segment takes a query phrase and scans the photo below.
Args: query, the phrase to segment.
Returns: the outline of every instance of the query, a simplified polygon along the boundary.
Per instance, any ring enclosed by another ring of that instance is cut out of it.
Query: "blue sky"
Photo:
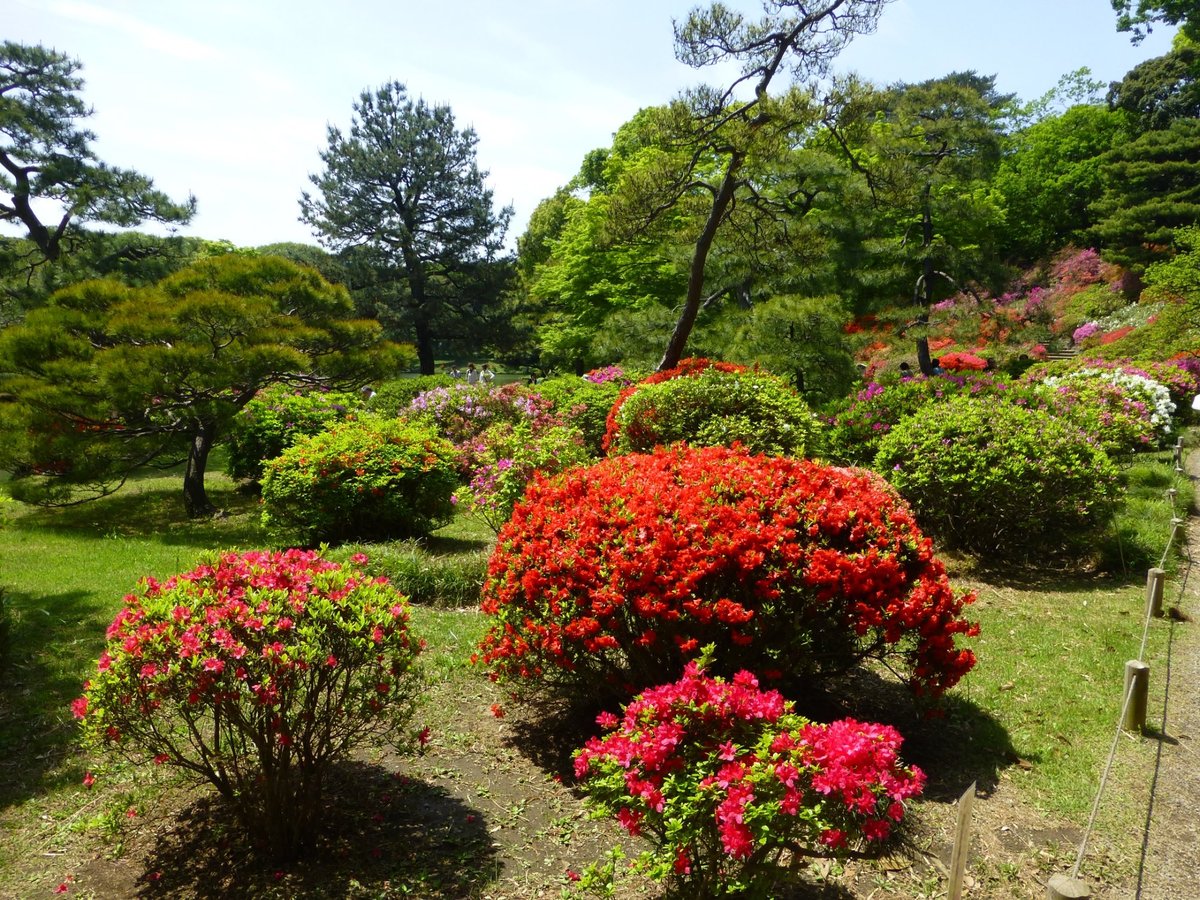
[[[674,62],[671,18],[684,16],[692,4],[682,0],[449,0],[58,0],[6,0],[5,39],[51,46],[80,60],[101,159],[144,172],[172,196],[197,195],[199,213],[183,233],[253,245],[282,241],[316,242],[298,218],[298,195],[309,186],[308,174],[319,170],[327,123],[346,127],[360,92],[399,79],[414,94],[451,107],[461,128],[471,124],[479,135],[479,160],[499,203],[516,208],[510,242],[521,232],[536,203],[575,175],[585,152],[610,143],[612,133],[641,107],[662,103],[705,75]],[[1066,73],[1087,65],[1098,80],[1117,80],[1136,63],[1168,51],[1172,31],[1157,31],[1138,48],[1115,30],[1110,0],[896,0],[885,9],[877,32],[854,41],[835,66],[878,82],[917,81],[967,69],[998,76],[998,89],[1033,100]],[[726,0],[752,14],[762,8],[754,0]]]

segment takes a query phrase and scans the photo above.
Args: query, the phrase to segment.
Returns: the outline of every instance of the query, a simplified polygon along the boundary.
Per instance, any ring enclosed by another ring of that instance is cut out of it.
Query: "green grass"
[[[56,510],[9,509],[9,523],[0,530],[0,585],[11,613],[11,661],[0,682],[0,895],[11,889],[14,866],[49,850],[65,831],[116,832],[115,810],[152,801],[132,773],[115,773],[120,785],[104,799],[82,794],[79,781],[90,762],[77,755],[68,707],[101,650],[105,628],[140,576],[162,577],[189,568],[202,550],[272,545],[258,523],[258,504],[217,473],[210,476],[210,495],[225,515],[211,520],[189,521],[183,514],[178,475],[141,478],[118,494],[92,504]],[[1051,817],[1078,825],[1085,822],[1118,720],[1124,663],[1138,654],[1144,610],[1144,571],[1121,577],[989,573],[986,580],[962,584],[979,592],[973,615],[981,622],[982,635],[972,642],[980,663],[949,696],[949,717],[912,746],[941,787],[940,801],[975,778],[988,787],[1009,780],[1027,804]],[[457,682],[467,694],[480,674],[467,662],[487,623],[473,607],[492,535],[480,524],[462,518],[425,541],[338,548],[336,556],[366,551],[373,567],[421,602],[413,607],[413,629],[426,640],[425,674],[432,684]],[[1167,484],[1181,490],[1175,511],[1187,510],[1187,484],[1171,474],[1168,455],[1133,466],[1127,474],[1132,501],[1125,515],[1147,520],[1139,538],[1158,561],[1173,513],[1161,496]],[[1139,804],[1153,760],[1155,741],[1122,739],[1115,774],[1100,815],[1100,827],[1128,842],[1137,838],[1122,820],[1127,803]],[[1152,621],[1146,657],[1153,668],[1161,662],[1172,623]],[[1161,679],[1152,677],[1150,721],[1161,715]],[[456,709],[429,710],[432,718],[453,726]]]

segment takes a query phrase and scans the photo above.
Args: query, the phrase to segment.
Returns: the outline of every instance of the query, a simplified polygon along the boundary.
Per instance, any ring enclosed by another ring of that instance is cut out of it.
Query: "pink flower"
[[[358,566],[366,565],[369,561],[368,555],[359,552],[354,554],[350,558],[350,562]]]
[[[202,667],[205,671],[216,674],[223,672],[225,665],[224,661],[214,657],[210,657],[202,662]]]
[[[431,738],[431,730],[427,725],[418,733],[417,738],[420,746],[423,747],[429,743]]]
[[[581,879],[581,875],[573,869],[568,869],[566,873],[567,879],[572,882],[576,882]]]
[[[623,807],[617,812],[616,817],[619,823],[633,836],[637,836],[641,834],[640,822],[643,816],[643,813]]]
[[[87,771],[84,776],[82,782],[86,789],[91,789],[95,781],[95,777],[93,773],[89,771]]]
[[[77,719],[81,719],[85,717],[88,711],[88,704],[89,702],[87,697],[80,697],[71,702],[71,709],[73,716]]]

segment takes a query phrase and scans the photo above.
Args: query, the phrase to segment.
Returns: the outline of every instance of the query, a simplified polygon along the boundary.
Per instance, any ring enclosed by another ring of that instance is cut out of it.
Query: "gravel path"
[[[1185,566],[1177,578],[1167,579],[1164,607],[1177,607],[1190,621],[1173,620],[1168,659],[1159,665],[1162,674],[1152,671],[1152,678],[1166,677],[1166,701],[1162,718],[1148,723],[1151,734],[1156,729],[1166,737],[1161,743],[1149,811],[1130,811],[1130,822],[1144,832],[1143,857],[1137,882],[1124,896],[1145,900],[1189,900],[1200,896],[1200,518],[1194,508],[1187,520],[1187,543],[1193,563],[1189,571]],[[1192,450],[1185,463],[1189,477],[1200,489],[1200,450]]]

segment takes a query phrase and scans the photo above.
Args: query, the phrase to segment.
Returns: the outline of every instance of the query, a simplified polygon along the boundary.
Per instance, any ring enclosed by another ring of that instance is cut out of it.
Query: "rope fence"
[[[1163,617],[1163,598],[1165,587],[1166,565],[1173,547],[1181,544],[1183,553],[1175,611],[1181,610],[1194,562],[1187,540],[1178,541],[1186,525],[1186,516],[1182,516],[1177,506],[1177,491],[1173,488],[1164,492],[1172,510],[1171,529],[1158,566],[1148,571],[1145,609],[1138,657],[1126,663],[1124,675],[1124,696],[1112,743],[1074,863],[1069,874],[1056,874],[1050,878],[1047,887],[1047,900],[1079,900],[1090,896],[1090,890],[1079,875],[1116,756],[1121,737],[1124,732],[1142,733],[1146,723],[1150,667],[1144,658],[1152,620]],[[1174,470],[1176,474],[1183,474],[1182,438],[1174,448]],[[1165,736],[1166,714],[1164,710],[1164,731],[1160,738]],[[1149,829],[1149,813],[1147,819],[1147,837]]]

